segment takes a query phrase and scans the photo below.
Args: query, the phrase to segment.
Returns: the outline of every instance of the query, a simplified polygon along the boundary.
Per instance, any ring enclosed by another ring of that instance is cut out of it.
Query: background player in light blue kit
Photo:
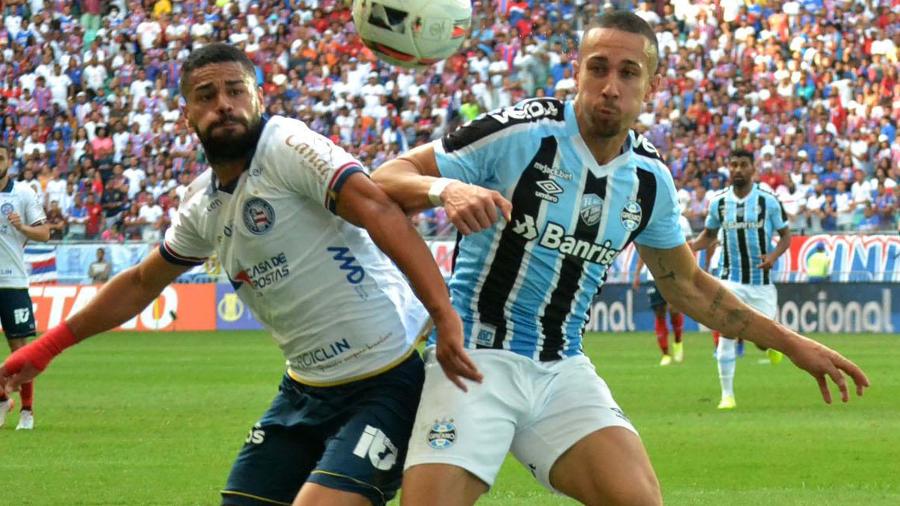
[[[707,325],[782,351],[819,381],[824,399],[832,400],[824,378],[831,375],[847,401],[848,393],[842,370],[853,376],[859,394],[868,383],[861,369],[834,351],[801,336],[755,312],[699,268],[678,226],[679,210],[672,177],[653,146],[630,128],[657,86],[658,41],[652,28],[635,14],[620,12],[606,15],[585,30],[575,65],[577,94],[572,102],[536,98],[484,115],[427,146],[417,148],[377,170],[372,177],[409,213],[442,204],[462,235],[450,288],[453,305],[462,316],[466,348],[486,379],[463,394],[437,365],[455,360],[441,351],[426,350],[426,378],[407,457],[402,500],[407,505],[471,505],[490,487],[509,449],[542,484],[587,504],[660,504],[659,485],[638,435],[580,347],[589,306],[614,257],[631,242],[636,243],[663,296],[677,308]]]
[[[721,250],[719,270],[722,283],[743,302],[770,318],[775,318],[777,311],[777,292],[769,273],[776,261],[790,246],[791,235],[785,211],[775,195],[760,188],[753,180],[755,172],[752,152],[736,149],[730,154],[729,162],[731,185],[714,196],[710,202],[704,230],[691,246],[695,250],[705,249],[715,243],[721,229]],[[736,336],[723,333],[718,342],[716,355],[722,394],[718,409],[732,409],[736,406],[733,384],[736,361]],[[767,351],[772,364],[781,362],[782,353],[770,347]],[[780,236],[777,245],[772,249],[772,241],[776,233]]]

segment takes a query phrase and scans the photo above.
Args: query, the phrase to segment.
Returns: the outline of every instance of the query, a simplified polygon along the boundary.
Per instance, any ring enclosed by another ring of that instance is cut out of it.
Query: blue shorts
[[[27,288],[0,288],[0,322],[7,339],[16,339],[30,337],[36,335],[32,301]]]
[[[655,284],[655,282],[650,282],[646,284],[647,288],[647,293],[649,301],[651,308],[656,308],[667,304],[667,302],[662,296]]]
[[[225,488],[222,492],[223,504],[239,506],[290,505],[305,482],[312,482],[330,488],[361,494],[375,505],[383,505],[394,497],[401,484],[403,465],[424,379],[424,365],[418,353],[414,352],[410,357],[392,369],[371,378],[331,387],[315,387],[298,383],[285,374],[278,394],[260,421],[251,429],[233,466]]]

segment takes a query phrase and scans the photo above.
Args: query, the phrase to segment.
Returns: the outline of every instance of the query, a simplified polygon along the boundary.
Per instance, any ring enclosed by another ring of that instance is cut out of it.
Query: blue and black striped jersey
[[[758,267],[763,257],[771,250],[772,242],[775,233],[787,227],[787,217],[782,205],[775,195],[754,184],[752,189],[745,197],[740,199],[735,196],[731,186],[711,197],[705,226],[713,232],[721,228],[722,252],[719,263],[719,271],[721,278],[744,284],[757,285],[766,285],[772,283],[769,270]]]
[[[631,131],[620,155],[607,164],[599,166],[580,135],[572,103],[542,98],[525,100],[515,106],[487,113],[433,144],[441,176],[497,190],[513,203],[511,222],[498,221],[490,230],[460,238],[450,287],[452,300],[463,320],[467,348],[505,349],[538,360],[553,360],[581,353],[581,338],[592,300],[615,256],[633,241],[653,248],[668,249],[686,242],[678,223],[679,212],[672,177],[653,146],[644,138]]]

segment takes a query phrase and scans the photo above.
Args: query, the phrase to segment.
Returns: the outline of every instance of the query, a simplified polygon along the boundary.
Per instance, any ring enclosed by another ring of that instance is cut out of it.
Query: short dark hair
[[[583,32],[582,41],[591,29],[609,28],[642,35],[650,42],[654,52],[655,61],[651,62],[654,66],[649,74],[653,75],[657,72],[659,57],[659,43],[655,32],[651,26],[644,19],[629,11],[616,10],[599,16],[594,19]]]
[[[191,73],[197,69],[212,64],[234,62],[238,63],[243,67],[246,72],[254,77],[254,83],[256,76],[256,67],[244,51],[231,45],[223,43],[211,43],[191,52],[182,67],[182,71],[179,86],[182,96],[187,97],[186,85]]]
[[[748,158],[752,164],[754,161],[754,155],[751,151],[744,149],[736,149],[731,152],[728,159],[739,158]]]

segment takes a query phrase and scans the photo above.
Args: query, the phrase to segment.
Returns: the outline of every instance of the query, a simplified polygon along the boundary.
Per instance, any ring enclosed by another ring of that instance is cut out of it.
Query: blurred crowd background
[[[435,139],[482,113],[533,96],[573,97],[573,64],[581,32],[592,17],[609,9],[633,9],[655,28],[660,45],[661,88],[634,126],[651,140],[672,170],[683,209],[696,232],[703,227],[708,198],[728,183],[727,156],[732,149],[743,148],[755,152],[760,183],[780,195],[793,229],[798,233],[898,231],[897,181],[900,177],[900,76],[900,0],[743,1],[603,2],[586,0],[474,1],[471,35],[456,55],[424,71],[411,71],[380,63],[355,35],[348,2],[329,0],[232,1],[2,0],[3,25],[0,29],[0,138],[15,150],[11,174],[35,188],[46,207],[55,240],[156,241],[165,230],[189,182],[207,167],[200,144],[180,117],[178,87],[181,64],[191,50],[213,41],[226,41],[243,48],[255,63],[269,113],[297,117],[350,152],[372,168],[414,146]],[[414,217],[423,236],[448,238],[455,233],[440,208]]]

